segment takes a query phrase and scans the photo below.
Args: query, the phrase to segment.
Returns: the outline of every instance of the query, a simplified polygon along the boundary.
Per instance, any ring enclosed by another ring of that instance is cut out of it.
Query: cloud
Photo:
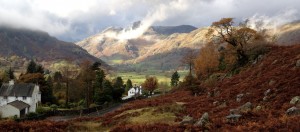
[[[274,35],[277,31],[277,27],[278,28],[283,25],[287,23],[293,22],[294,21],[298,19],[296,16],[300,14],[294,9],[289,9],[284,11],[283,11],[274,16],[268,16],[264,15],[256,14],[248,19],[249,20],[248,25],[250,27],[257,30],[260,30],[267,29],[272,31]]]
[[[101,31],[108,27],[114,26],[117,27],[125,27],[136,21],[140,20],[142,21],[142,25],[139,29],[124,33],[118,37],[125,39],[134,37],[139,35],[148,27],[152,25],[173,25],[190,24],[198,27],[207,26],[223,17],[233,17],[237,20],[248,18],[256,14],[260,16],[269,16],[270,18],[291,9],[298,13],[299,9],[300,1],[298,0],[212,0],[129,0],[62,0],[0,0],[0,25],[9,26],[19,28],[27,28],[46,31],[50,34],[64,40],[71,41],[77,41]],[[295,19],[299,19],[299,14],[294,14]]]

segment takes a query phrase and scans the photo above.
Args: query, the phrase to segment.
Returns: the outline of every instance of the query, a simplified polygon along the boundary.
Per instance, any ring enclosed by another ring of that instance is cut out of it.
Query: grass
[[[175,114],[184,110],[184,108],[182,104],[181,104],[173,103],[175,104],[161,106],[157,107],[147,107],[138,109],[130,110],[125,111],[113,117],[115,119],[121,119],[121,122],[127,124],[151,124],[160,123],[171,124],[175,124],[176,115]]]
[[[113,78],[118,77],[116,76],[122,77],[125,83],[129,78],[131,80],[133,84],[140,85],[145,81],[146,76],[155,76],[157,78],[160,85],[158,89],[161,91],[170,90],[170,82],[171,76],[173,73],[174,72],[170,72],[152,71],[148,71],[143,73],[131,72],[120,72],[116,74]],[[187,76],[188,71],[178,71],[181,77],[180,76],[180,80],[181,82],[186,74]]]
[[[92,132],[96,131],[100,131],[103,132],[109,131],[110,128],[101,126],[101,123],[97,122],[88,121],[90,122],[77,122],[73,124],[75,126],[73,127],[77,129],[73,131],[88,131],[86,132],[94,131]]]

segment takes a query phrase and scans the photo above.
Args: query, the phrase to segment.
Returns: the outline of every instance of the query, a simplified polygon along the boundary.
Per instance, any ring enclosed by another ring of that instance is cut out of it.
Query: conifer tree
[[[171,86],[177,86],[179,81],[180,76],[179,75],[177,71],[176,71],[172,74],[171,81]]]

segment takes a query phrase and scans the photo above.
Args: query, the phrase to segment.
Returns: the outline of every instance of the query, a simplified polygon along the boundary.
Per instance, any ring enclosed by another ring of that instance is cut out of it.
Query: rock
[[[270,94],[271,90],[272,89],[269,89],[265,91],[264,94],[266,96]]]
[[[263,101],[266,101],[264,102],[268,101],[269,97],[268,96],[264,96]]]
[[[300,109],[294,106],[294,107],[289,108],[286,112],[287,115],[300,115]]]
[[[207,112],[205,112],[199,120],[200,121],[198,121],[193,125],[196,126],[205,127],[209,122],[209,116]]]
[[[207,97],[213,97],[212,93],[210,92],[206,93],[208,94]]]
[[[272,63],[272,65],[277,63],[278,60],[274,60]]]
[[[298,61],[297,59],[296,66],[296,67],[300,67],[300,58]]]
[[[220,94],[220,90],[216,88],[214,90],[213,96],[219,96]]]
[[[192,116],[191,118],[188,114],[188,116],[184,116],[181,122],[180,121],[180,125],[193,124],[194,122],[194,120]]]
[[[238,114],[231,114],[227,116],[226,115],[227,121],[228,122],[237,122],[238,121],[241,116],[242,118],[242,115]]]
[[[214,101],[213,104],[215,106],[219,105],[219,101]]]
[[[290,102],[290,104],[296,105],[296,104],[300,103],[300,96],[296,96],[292,98]]]
[[[236,100],[238,102],[240,102],[241,101],[243,96],[245,95],[243,94],[238,94]]]
[[[258,111],[262,110],[262,106],[258,106],[254,109],[257,111]]]
[[[240,114],[240,111],[237,109],[230,109],[230,113],[231,115],[236,114]]]
[[[249,102],[246,103],[238,108],[239,110],[240,111],[245,113],[251,111],[253,107],[251,103]]]
[[[227,102],[225,101],[221,103],[222,104],[217,107],[222,108],[228,107],[227,106]]]
[[[277,82],[274,80],[270,80],[269,82],[269,86],[271,86],[275,84]]]

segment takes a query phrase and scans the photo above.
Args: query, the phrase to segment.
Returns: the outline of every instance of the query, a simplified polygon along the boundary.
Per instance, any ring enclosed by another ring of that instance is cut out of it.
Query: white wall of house
[[[131,88],[128,92],[128,96],[142,95],[142,91],[141,87],[137,88]]]
[[[20,110],[10,105],[5,105],[0,107],[0,112],[2,113],[0,113],[2,118],[5,118],[17,115],[19,118],[20,116]]]
[[[6,99],[2,96],[0,96],[0,106],[3,106],[8,104],[9,103],[17,100],[22,101],[30,105],[29,112],[35,112],[37,107],[39,101],[40,103],[41,99],[41,95],[39,90],[39,86],[36,85],[34,89],[31,97],[22,97],[8,96]]]

